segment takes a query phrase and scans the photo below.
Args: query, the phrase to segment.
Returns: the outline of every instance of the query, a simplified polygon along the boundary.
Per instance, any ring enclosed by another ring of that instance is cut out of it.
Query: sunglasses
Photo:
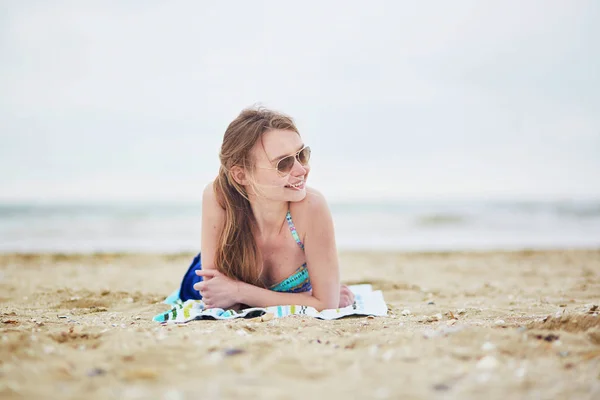
[[[310,158],[311,154],[311,150],[309,146],[305,146],[294,154],[284,157],[277,161],[276,169],[280,175],[286,175],[290,173],[293,167],[296,159],[303,166],[308,165]],[[274,169],[272,168],[266,168],[269,169]]]

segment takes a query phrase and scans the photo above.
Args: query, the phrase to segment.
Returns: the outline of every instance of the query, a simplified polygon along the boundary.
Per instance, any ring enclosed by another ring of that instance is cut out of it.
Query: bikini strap
[[[302,250],[304,250],[304,245],[299,236],[293,223],[290,211],[288,210],[286,215],[286,219],[290,230],[293,237]]]

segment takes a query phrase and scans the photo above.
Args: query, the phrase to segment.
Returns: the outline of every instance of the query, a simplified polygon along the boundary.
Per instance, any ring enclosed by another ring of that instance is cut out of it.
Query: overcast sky
[[[446,198],[600,198],[600,6],[598,1],[339,1],[270,2],[130,1],[7,1],[0,1],[0,201],[197,200],[205,184],[217,174],[217,152],[226,126],[242,108],[258,103],[286,112],[295,118],[306,143],[313,148],[313,172],[308,182],[334,199]]]

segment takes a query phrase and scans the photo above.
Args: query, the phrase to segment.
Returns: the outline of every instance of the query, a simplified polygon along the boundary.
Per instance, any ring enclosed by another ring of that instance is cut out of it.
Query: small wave
[[[140,219],[144,219],[156,217],[196,216],[200,210],[200,206],[196,204],[180,203],[182,204],[157,204],[58,204],[54,205],[46,204],[39,205],[33,204],[0,204],[0,220],[5,219],[34,218],[97,218]]]
[[[534,201],[528,202],[524,201],[520,202],[492,202],[487,205],[493,212],[499,210],[514,212],[518,214],[524,214],[529,215],[540,214],[553,215],[559,217],[564,217],[577,219],[590,218],[596,218],[600,217],[600,202],[596,201],[585,201]]]
[[[600,217],[600,203],[592,203],[588,204],[559,204],[555,205],[554,210],[557,214],[562,215],[580,218],[593,218]]]
[[[462,225],[468,222],[468,218],[466,216],[457,214],[448,214],[438,213],[436,214],[428,214],[417,217],[417,225],[422,226],[432,226],[455,225]]]

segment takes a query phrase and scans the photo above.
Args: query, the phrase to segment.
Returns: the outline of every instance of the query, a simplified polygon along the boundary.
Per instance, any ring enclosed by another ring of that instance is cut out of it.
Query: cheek
[[[286,184],[286,178],[282,178],[274,171],[264,171],[268,173],[258,174],[255,178],[257,183],[267,190],[277,188]]]

